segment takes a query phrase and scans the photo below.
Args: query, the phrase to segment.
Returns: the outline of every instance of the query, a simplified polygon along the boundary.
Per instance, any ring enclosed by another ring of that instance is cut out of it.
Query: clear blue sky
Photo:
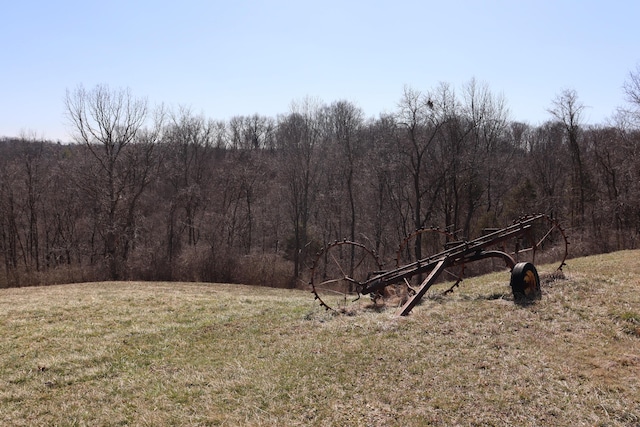
[[[37,1],[3,1],[0,11],[0,136],[17,136],[21,133],[52,139],[69,140],[63,100],[67,89],[105,84],[113,88],[130,88],[136,96],[149,98],[150,104],[164,103],[169,107],[188,106],[193,112],[215,120],[256,113],[274,117],[289,110],[291,102],[310,96],[328,103],[345,98],[362,108],[368,117],[394,111],[405,85],[425,92],[445,81],[458,88],[473,78],[505,97],[512,119],[537,124],[547,120],[552,99],[564,89],[575,89],[586,108],[584,116],[586,123],[604,123],[624,101],[621,86],[640,61],[640,0],[461,0],[419,1],[333,0],[313,1],[185,0]]]

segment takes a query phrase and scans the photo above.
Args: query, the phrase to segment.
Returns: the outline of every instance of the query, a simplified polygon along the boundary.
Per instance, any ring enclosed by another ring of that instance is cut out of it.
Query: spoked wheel
[[[512,254],[516,262],[529,262],[538,266],[546,264],[551,267],[549,272],[562,270],[568,255],[568,248],[569,242],[565,232],[556,220],[544,214],[542,217],[534,222],[529,230],[522,236],[516,239],[514,252]],[[528,217],[519,219],[525,221]]]
[[[446,231],[435,228],[424,228],[416,231],[405,238],[400,244],[396,254],[396,266],[401,267],[439,253],[446,249],[446,244],[455,240],[454,235]],[[464,264],[444,270],[443,280],[448,281],[453,281],[457,284],[461,281],[464,271]],[[405,279],[404,285],[408,288],[408,293],[412,294],[414,289],[420,285],[422,281],[426,276],[426,275],[415,275],[409,279]]]
[[[515,302],[530,302],[540,298],[541,296],[540,279],[537,271],[533,264],[528,262],[520,262],[515,265],[511,273],[511,279],[510,283],[514,297]]]
[[[323,307],[339,312],[347,312],[367,303],[367,298],[361,298],[362,284],[374,273],[380,271],[382,267],[376,254],[361,244],[349,241],[342,241],[333,243],[320,252],[314,262],[311,271],[311,281],[312,291]]]

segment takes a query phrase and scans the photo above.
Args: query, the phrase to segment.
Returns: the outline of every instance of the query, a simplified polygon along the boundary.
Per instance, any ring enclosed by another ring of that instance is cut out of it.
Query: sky
[[[636,0],[366,0],[262,0],[185,0],[168,2],[164,0],[59,1],[5,0],[0,7],[0,137],[26,136],[70,142],[73,130],[65,116],[64,95],[80,86],[89,89],[101,84],[113,89],[130,89],[135,97],[146,98],[151,106],[163,104],[169,109],[186,108],[209,119],[226,120],[234,116],[258,114],[273,117],[289,112],[293,102],[310,97],[328,104],[342,99],[361,107],[368,119],[395,112],[405,87],[426,92],[445,82],[458,89],[473,79],[505,99],[511,119],[537,125],[551,118],[548,110],[562,90],[574,89],[585,108],[582,118],[586,124],[604,124],[625,101],[622,85],[640,64],[640,1]]]

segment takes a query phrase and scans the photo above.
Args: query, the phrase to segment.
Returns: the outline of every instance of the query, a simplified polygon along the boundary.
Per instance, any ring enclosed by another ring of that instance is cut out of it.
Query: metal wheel
[[[541,297],[540,281],[538,273],[534,265],[528,262],[520,262],[515,265],[511,273],[511,279],[510,283],[515,301],[524,301],[526,302],[535,300]]]
[[[311,278],[310,283],[316,298],[322,306],[328,309],[343,313],[369,303],[368,298],[361,298],[362,285],[372,274],[382,269],[381,263],[375,253],[359,243],[348,241],[332,243],[318,254],[311,269]]]

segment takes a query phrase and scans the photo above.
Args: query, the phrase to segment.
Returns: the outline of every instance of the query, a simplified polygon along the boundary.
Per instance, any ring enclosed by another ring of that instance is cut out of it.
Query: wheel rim
[[[537,294],[539,287],[538,281],[535,276],[534,272],[530,270],[527,270],[523,279],[524,283],[524,290],[525,294],[528,298],[532,298]]]
[[[379,271],[383,268],[376,254],[361,244],[349,241],[341,241],[329,245],[317,255],[312,267],[310,284],[317,300],[325,309],[343,313],[368,303],[367,298],[361,298],[362,285],[370,276],[374,272]]]

